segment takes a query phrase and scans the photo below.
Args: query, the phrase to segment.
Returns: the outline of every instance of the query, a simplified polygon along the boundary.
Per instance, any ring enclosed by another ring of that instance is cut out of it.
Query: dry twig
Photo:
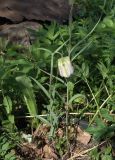
[[[75,158],[80,157],[89,152],[100,146],[106,142],[107,141],[103,141],[103,142],[93,147],[86,150],[79,152],[81,153],[76,154],[68,159],[66,160],[73,160]]]

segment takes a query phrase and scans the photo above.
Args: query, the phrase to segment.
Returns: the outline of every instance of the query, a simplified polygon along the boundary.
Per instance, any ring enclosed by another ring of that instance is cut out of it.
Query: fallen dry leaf
[[[77,127],[77,140],[81,143],[85,145],[87,145],[91,139],[91,135],[89,133],[82,130],[81,129],[80,127]]]
[[[55,153],[54,149],[48,145],[45,145],[43,149],[43,153],[45,158],[50,159],[52,158],[56,160],[58,159],[57,155]]]
[[[41,125],[35,130],[33,134],[33,138],[35,138],[37,135],[37,137],[42,135],[46,136],[45,135],[49,132],[50,128],[48,125],[44,124]]]
[[[62,129],[60,127],[57,131],[57,135],[60,139],[61,138],[64,136],[64,133]]]

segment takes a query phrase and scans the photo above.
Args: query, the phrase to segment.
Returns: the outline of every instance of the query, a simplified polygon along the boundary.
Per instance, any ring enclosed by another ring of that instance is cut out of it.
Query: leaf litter
[[[50,127],[45,124],[41,124],[34,132],[32,135],[32,142],[22,142],[21,146],[16,148],[16,153],[18,156],[18,158],[16,159],[23,160],[23,159],[30,160],[69,160],[69,158],[86,150],[98,144],[97,143],[97,142],[92,139],[90,134],[85,131],[79,126],[68,126],[68,130],[69,146],[70,146],[68,151],[67,148],[66,141],[62,141],[65,137],[65,128],[63,127],[59,127],[56,132],[55,135],[57,137],[53,138],[49,138],[49,135]],[[90,160],[90,156],[89,158],[88,154],[83,154],[78,157],[77,156],[77,160]],[[62,143],[57,149],[57,143],[59,143],[59,139]],[[73,158],[73,160],[76,159],[76,158]]]

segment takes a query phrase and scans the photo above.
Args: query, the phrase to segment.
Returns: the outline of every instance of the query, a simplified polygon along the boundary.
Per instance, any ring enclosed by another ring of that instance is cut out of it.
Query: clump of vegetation
[[[105,141],[104,149],[98,145],[90,150],[90,149],[85,153],[89,153],[90,157],[95,160],[100,159],[106,159],[111,160],[113,155],[115,154],[113,140],[115,133],[115,65],[114,63],[115,57],[115,3],[113,0],[107,1],[100,0],[102,1],[95,0],[92,2],[88,0],[77,1],[74,2],[79,7],[79,11],[76,15],[73,20],[70,12],[69,24],[61,25],[53,21],[50,25],[46,25],[37,31],[30,31],[36,36],[36,41],[28,47],[18,46],[9,43],[3,39],[0,40],[0,120],[3,135],[0,135],[0,145],[2,149],[0,152],[1,159],[15,159],[16,153],[17,153],[14,149],[21,146],[19,144],[24,142],[19,140],[20,135],[15,133],[22,131],[33,135],[33,142],[37,144],[38,150],[41,145],[45,147],[44,154],[48,159],[48,149],[52,154],[52,156],[55,160],[57,156],[61,158],[69,151],[70,153],[71,143],[68,126],[73,125],[78,125],[78,123],[81,119],[88,121],[88,126],[87,131],[92,134],[95,139],[100,142]],[[60,118],[65,130],[59,132],[60,126]],[[78,119],[77,123],[72,124],[71,117],[74,119]],[[26,120],[27,126],[23,128],[24,124],[18,125]],[[33,150],[34,146],[30,146],[28,151]],[[41,135],[39,126],[43,125]],[[35,154],[37,158],[38,151],[35,150]],[[68,154],[68,159],[71,159],[71,154]],[[73,0],[70,2],[73,9]],[[53,147],[53,149],[49,146],[50,142]],[[47,126],[43,127],[45,123]]]

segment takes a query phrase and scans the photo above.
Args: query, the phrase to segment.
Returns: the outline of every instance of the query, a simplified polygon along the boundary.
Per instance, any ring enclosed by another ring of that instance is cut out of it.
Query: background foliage
[[[3,39],[0,39],[0,116],[1,128],[6,127],[8,132],[12,131],[13,133],[17,130],[15,116],[29,115],[28,114],[35,117],[34,121],[36,125],[34,127],[38,124],[37,118],[51,126],[50,136],[55,136],[55,129],[58,127],[59,119],[65,112],[65,107],[68,102],[69,106],[68,111],[78,113],[80,114],[79,118],[84,118],[88,120],[90,125],[95,122],[98,128],[89,127],[89,131],[98,139],[108,138],[113,137],[115,130],[115,118],[110,115],[110,112],[114,113],[115,107],[115,63],[114,65],[115,57],[115,2],[112,0],[107,1],[97,0],[90,1],[90,0],[79,0],[74,2],[79,9],[74,14],[74,19],[70,16],[68,24],[62,25],[53,22],[49,25],[45,24],[44,27],[36,32],[29,30],[37,39],[32,45],[26,48],[18,45],[14,45]],[[74,68],[74,73],[70,78],[66,79],[59,76],[57,65],[58,58],[67,56],[69,55]],[[0,156],[14,156],[8,151],[8,155],[5,155],[4,147],[10,149],[15,147],[15,145],[11,145],[10,141],[5,143],[3,136],[1,134],[0,141],[0,145],[2,148]],[[92,112],[94,113],[93,117],[86,118],[83,113],[85,112]],[[46,119],[38,116],[43,113],[49,114]]]

